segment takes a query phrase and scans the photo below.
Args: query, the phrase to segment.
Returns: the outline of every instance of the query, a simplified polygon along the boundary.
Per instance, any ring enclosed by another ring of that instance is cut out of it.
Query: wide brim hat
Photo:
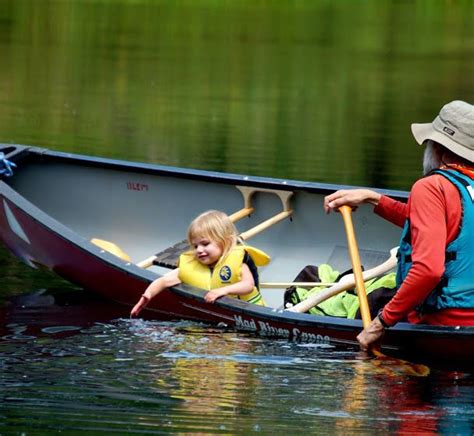
[[[463,101],[454,101],[444,105],[439,114],[432,123],[416,124],[411,124],[411,129],[416,141],[421,145],[425,140],[432,140],[442,145],[457,155],[474,163],[474,106]]]

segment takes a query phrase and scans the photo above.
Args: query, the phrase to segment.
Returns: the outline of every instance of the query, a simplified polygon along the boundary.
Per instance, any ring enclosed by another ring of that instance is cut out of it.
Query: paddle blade
[[[409,362],[405,360],[388,356],[384,354],[379,350],[374,347],[371,349],[371,353],[377,358],[379,362],[385,362],[390,366],[390,370],[406,375],[420,377],[427,377],[430,373],[430,368],[426,365]]]
[[[127,262],[131,262],[131,258],[119,247],[115,244],[111,242],[100,239],[94,238],[90,241],[97,246],[110,253]]]

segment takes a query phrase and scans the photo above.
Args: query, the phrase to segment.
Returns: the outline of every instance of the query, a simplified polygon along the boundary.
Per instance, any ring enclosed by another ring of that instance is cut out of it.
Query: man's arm
[[[387,196],[383,195],[374,209],[374,212],[383,218],[400,227],[403,227],[405,222],[408,217],[408,209],[407,204],[393,199]]]
[[[447,241],[447,227],[446,216],[447,206],[445,196],[440,188],[438,175],[418,180],[413,187],[409,202],[409,213],[412,248],[412,266],[407,276],[394,297],[385,307],[383,313],[384,320],[389,326],[405,318],[413,310],[424,301],[439,282],[444,272],[445,252]]]

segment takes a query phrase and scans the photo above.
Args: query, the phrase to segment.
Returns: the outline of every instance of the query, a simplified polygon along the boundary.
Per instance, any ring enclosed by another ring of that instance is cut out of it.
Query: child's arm
[[[251,272],[249,268],[246,264],[242,264],[241,274],[243,278],[239,282],[226,286],[211,290],[204,297],[206,302],[211,303],[215,302],[215,300],[221,297],[229,294],[240,295],[244,295],[250,293],[253,289],[255,285],[254,279]]]
[[[155,280],[150,284],[142,295],[138,303],[135,305],[130,314],[131,317],[134,317],[138,315],[144,307],[146,307],[150,301],[164,289],[174,286],[181,283],[181,281],[179,278],[179,268],[178,268],[171,271],[159,278]]]

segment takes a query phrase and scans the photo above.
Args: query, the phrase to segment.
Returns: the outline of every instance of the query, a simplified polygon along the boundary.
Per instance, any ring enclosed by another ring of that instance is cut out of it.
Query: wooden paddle
[[[343,206],[338,209],[343,218],[348,242],[348,247],[354,275],[357,293],[359,300],[360,310],[364,328],[368,327],[371,322],[371,318],[366,291],[365,284],[362,274],[362,270],[359,252],[352,220],[352,209],[348,206]]]
[[[361,316],[364,329],[368,327],[371,323],[371,318],[365,286],[364,280],[362,274],[359,252],[352,220],[352,209],[348,206],[340,206],[339,211],[343,217],[348,243],[349,253],[355,277],[357,293],[359,300]],[[386,358],[398,364],[410,375],[421,376],[429,376],[430,370],[427,366],[419,364],[415,364],[399,359],[389,358],[382,353],[378,347],[372,346],[369,351],[377,358]]]
[[[92,238],[91,242],[103,250],[108,252],[127,262],[131,262],[131,259],[128,254],[123,251],[118,245],[112,242],[96,238]]]

